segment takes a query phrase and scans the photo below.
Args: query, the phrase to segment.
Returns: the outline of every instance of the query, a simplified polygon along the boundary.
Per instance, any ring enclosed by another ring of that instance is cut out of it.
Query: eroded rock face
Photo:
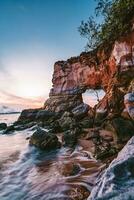
[[[44,108],[40,109],[31,110],[23,111],[19,119],[21,121],[25,120],[46,121],[51,122],[49,119],[58,120],[61,125],[68,122],[67,126],[74,121],[74,119],[79,121],[85,118],[87,121],[81,121],[84,125],[88,121],[87,117],[91,118],[92,123],[89,127],[93,125],[100,126],[107,117],[110,119],[115,118],[122,116],[122,111],[126,108],[127,113],[133,121],[133,101],[130,100],[130,93],[133,97],[133,90],[130,86],[134,79],[134,32],[126,36],[114,44],[111,54],[107,55],[102,49],[97,51],[82,53],[80,56],[71,58],[66,61],[59,61],[55,63],[53,77],[52,81],[53,85],[49,95],[49,99],[44,103]],[[101,88],[105,91],[105,95],[103,98],[97,105],[93,110],[93,117],[89,115],[90,108],[83,103],[82,94],[88,89],[97,89]],[[74,114],[70,119],[70,117],[66,118],[64,114],[66,112]],[[123,100],[125,95],[125,101]]]
[[[125,147],[122,150],[118,155],[118,156],[115,160],[114,159],[110,165],[100,177],[97,181],[96,186],[94,187],[88,200],[125,200],[134,199],[134,192],[133,194],[134,188],[134,167],[133,169],[134,163],[134,137],[132,137]]]
[[[46,101],[44,105],[45,109],[58,112],[71,111],[76,107],[81,105],[83,102],[81,94],[87,89],[93,89],[102,88],[105,90],[106,94],[99,104],[98,103],[97,109],[101,110],[108,111],[107,113],[116,113],[120,114],[124,108],[124,96],[128,91],[129,86],[134,76],[134,32],[125,37],[120,40],[117,43],[116,41],[110,56],[108,56],[101,50],[97,52],[93,52],[83,53],[78,57],[71,58],[66,61],[60,61],[56,62],[54,66],[54,70],[52,82],[53,82],[53,86],[50,92],[50,98]]]

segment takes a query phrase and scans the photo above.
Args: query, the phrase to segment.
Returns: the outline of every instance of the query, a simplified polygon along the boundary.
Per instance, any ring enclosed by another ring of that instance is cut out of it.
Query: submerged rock
[[[57,136],[55,134],[49,133],[40,128],[38,128],[33,134],[30,138],[30,142],[29,140],[30,145],[34,145],[34,146],[43,150],[46,150],[47,151],[59,148],[61,146],[59,141],[58,140]]]
[[[14,132],[15,130],[15,129],[14,125],[12,125],[8,126],[4,131],[3,134],[10,134]]]
[[[134,137],[132,137],[125,147],[124,147],[118,155],[116,159],[112,161],[112,162],[109,166],[100,177],[97,181],[96,184],[96,185],[91,192],[91,194],[88,200],[127,200],[134,199],[134,192],[133,194],[134,188]]]
[[[68,196],[67,200],[86,200],[88,197],[90,193],[88,189],[82,185],[76,185],[72,186],[70,190],[67,192],[67,196]]]
[[[3,130],[7,128],[7,124],[5,123],[0,123],[0,130]]]
[[[71,162],[65,162],[63,163],[59,166],[58,167],[59,170],[62,175],[66,177],[70,176],[74,176],[78,174],[79,174],[79,173],[81,170],[79,165],[75,163]]]

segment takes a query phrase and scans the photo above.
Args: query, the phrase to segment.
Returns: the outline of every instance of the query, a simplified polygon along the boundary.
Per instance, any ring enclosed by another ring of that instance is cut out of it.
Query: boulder
[[[132,137],[125,147],[124,147],[118,155],[116,159],[114,159],[107,169],[97,178],[95,187],[93,189],[88,199],[89,200],[129,200],[134,199],[134,166],[134,137]]]
[[[19,124],[15,123],[13,124],[14,128],[14,130],[20,131],[23,130],[31,128],[37,125],[38,124],[34,121],[30,121],[32,122],[24,123],[17,123]]]
[[[103,130],[104,129],[96,128],[92,128],[94,129],[90,129],[85,139],[87,139],[92,145],[94,147],[92,153],[96,159],[99,159],[104,160],[116,154],[117,152],[117,150],[113,143],[112,132]],[[90,150],[89,150],[90,152],[92,151]]]
[[[51,121],[58,118],[59,114],[59,113],[52,112],[44,109],[26,109],[28,110],[23,110],[18,120],[18,122],[25,123],[33,121],[42,121],[46,122],[45,121],[47,122],[48,120],[52,120]]]
[[[72,125],[74,126],[70,126],[70,130],[65,131],[63,134],[62,140],[65,146],[72,147],[74,147],[77,143],[78,136],[80,135],[81,131],[82,130],[78,127],[75,126],[77,125]]]
[[[25,109],[27,110],[23,110],[20,115],[18,119],[18,122],[25,122],[34,121],[36,118],[37,112],[38,114],[39,109]]]
[[[49,133],[40,128],[38,128],[33,134],[30,138],[30,142],[29,140],[30,145],[34,145],[34,146],[43,150],[46,150],[47,151],[56,149],[60,147],[60,142],[58,140],[57,136],[55,134]]]
[[[4,131],[3,134],[10,134],[14,132],[15,130],[15,129],[14,125],[12,125],[8,126]]]
[[[91,116],[86,116],[88,117],[84,117],[81,121],[80,119],[79,123],[82,128],[92,128],[93,126],[93,122],[94,122],[93,118],[89,117]]]
[[[133,125],[132,121],[125,119],[121,117],[116,117],[118,118],[115,118],[108,120],[104,122],[103,127],[105,129],[113,132],[114,140],[115,143],[120,143],[127,142],[134,134],[134,123]]]
[[[58,113],[53,112],[43,109],[42,109],[38,111],[36,116],[36,120],[47,121],[50,119],[52,119],[50,120],[54,119],[58,118]]]
[[[76,120],[74,118],[73,114],[69,112],[66,111],[62,116],[59,121],[59,123],[61,127],[63,130],[64,131],[69,130],[71,125],[75,125],[76,124]]]
[[[0,123],[0,130],[3,130],[7,128],[7,124],[5,123]]]
[[[56,120],[57,121],[53,121],[49,126],[49,128],[50,132],[54,133],[58,133],[62,132],[61,126],[60,125],[58,121]]]
[[[81,185],[77,184],[72,184],[68,191],[66,192],[66,196],[68,196],[64,199],[67,200],[87,200],[88,196],[89,196],[90,192],[88,188],[83,185],[85,184]],[[58,200],[60,200],[59,198]],[[62,198],[61,200],[63,200]]]
[[[65,163],[60,163],[62,164],[58,166],[58,170],[61,172],[59,173],[66,177],[70,176],[74,176],[78,174],[79,174],[80,170],[81,171],[80,167],[77,163],[69,162],[63,162]]]
[[[90,108],[89,105],[88,105],[84,103],[81,104],[73,109],[72,112],[74,116],[76,119],[80,119],[86,116],[87,115]]]

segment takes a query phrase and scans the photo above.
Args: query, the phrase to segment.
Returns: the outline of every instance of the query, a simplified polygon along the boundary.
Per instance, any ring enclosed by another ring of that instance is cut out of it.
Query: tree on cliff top
[[[78,30],[80,31],[81,36],[85,37],[88,39],[87,46],[87,50],[91,50],[95,49],[99,47],[103,47],[106,51],[109,47],[112,47],[113,43],[121,37],[125,35],[131,31],[132,29],[132,21],[134,18],[134,0],[95,0],[98,2],[95,11],[95,17],[90,16],[87,22],[82,21],[80,26]],[[97,23],[98,20],[99,22],[101,18],[101,23]]]

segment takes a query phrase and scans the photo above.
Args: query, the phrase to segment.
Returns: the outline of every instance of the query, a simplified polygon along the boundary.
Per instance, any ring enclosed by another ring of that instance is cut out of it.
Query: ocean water
[[[88,197],[96,179],[101,168],[101,163],[98,162],[91,157],[90,152],[85,151],[81,146],[77,146],[74,150],[67,148],[62,147],[62,148],[56,151],[47,152],[41,151],[29,145],[29,140],[25,139],[33,133],[33,129],[27,129],[22,131],[16,131],[11,134],[5,135],[0,134],[0,200],[76,200],[84,200]],[[0,115],[0,122],[5,122],[11,124],[18,118],[19,114],[12,114],[10,115]],[[72,173],[72,167],[77,166],[74,173]]]

